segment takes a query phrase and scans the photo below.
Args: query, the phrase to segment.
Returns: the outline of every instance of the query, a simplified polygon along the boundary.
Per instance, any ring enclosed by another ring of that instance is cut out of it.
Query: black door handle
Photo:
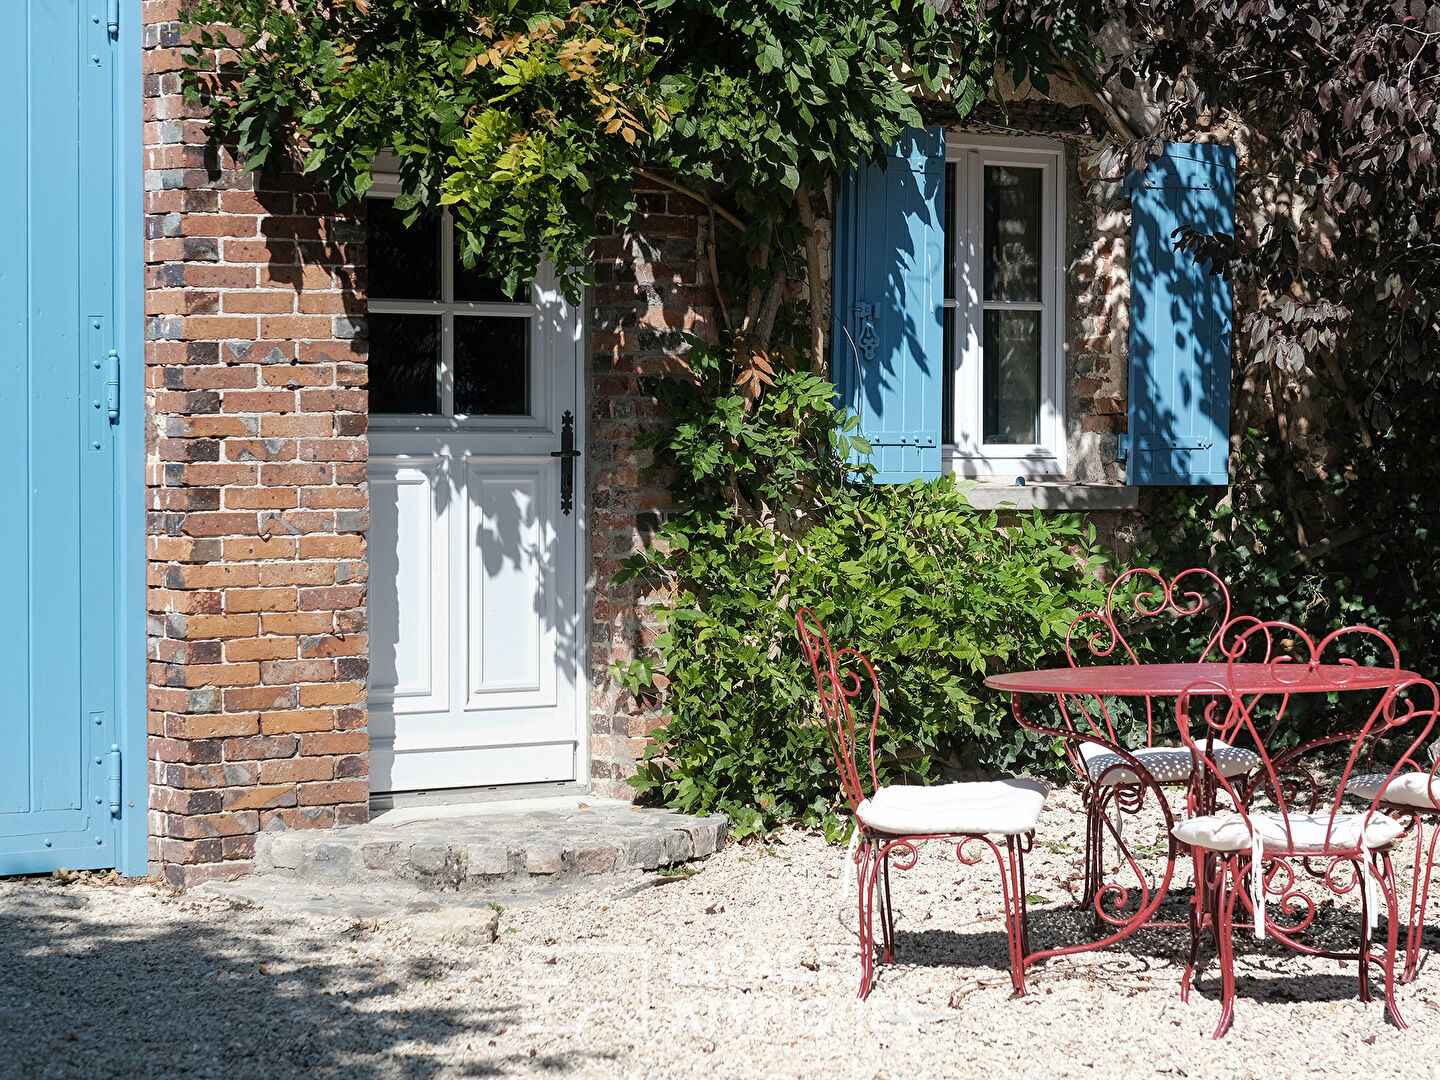
[[[574,469],[574,460],[582,455],[574,446],[574,417],[572,412],[568,410],[562,415],[561,434],[561,450],[551,452],[551,456],[561,459],[561,477],[560,492],[561,508],[564,515],[570,515],[573,509]]]

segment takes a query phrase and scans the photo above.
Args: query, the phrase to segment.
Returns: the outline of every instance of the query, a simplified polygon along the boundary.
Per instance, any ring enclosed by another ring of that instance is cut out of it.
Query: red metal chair
[[[881,963],[893,963],[895,940],[894,912],[890,899],[890,869],[907,870],[917,865],[919,841],[939,840],[954,844],[957,857],[964,865],[975,865],[983,854],[968,855],[964,849],[974,841],[989,847],[999,866],[1014,996],[1025,994],[1024,972],[1029,956],[1024,856],[1032,847],[1035,827],[1050,787],[1042,781],[1026,778],[929,786],[880,786],[876,758],[876,731],[881,713],[881,697],[874,669],[866,657],[852,648],[834,649],[819,619],[806,608],[796,613],[798,636],[816,679],[821,711],[844,792],[850,804],[859,840],[855,855],[859,884],[859,928],[861,947],[860,998],[866,999],[874,981],[876,896],[878,887]],[[871,699],[868,740],[870,793],[867,797],[857,756],[856,722],[851,703],[868,692]]]
[[[1440,779],[1435,775],[1440,763],[1440,744],[1432,744],[1429,752],[1430,768],[1403,768],[1392,777],[1388,773],[1373,771],[1352,776],[1346,787],[1346,793],[1363,802],[1378,799],[1377,805],[1382,812],[1406,822],[1408,834],[1413,832],[1415,843],[1404,966],[1399,982],[1408,983],[1416,977],[1437,842],[1440,837]],[[1425,841],[1426,824],[1430,827],[1428,848]]]
[[[1160,788],[1189,786],[1193,771],[1192,757],[1169,720],[1168,709],[1159,717],[1154,698],[1145,697],[1143,745],[1119,731],[1110,709],[1102,701],[1090,706],[1077,699],[1062,703],[1066,728],[1079,737],[1065,743],[1066,754],[1081,781],[1086,820],[1083,906],[1095,905],[1097,919],[1116,925],[1123,921],[1095,902],[1104,888],[1105,836],[1110,835],[1123,863],[1134,863],[1123,835],[1123,816],[1139,813],[1149,788],[1161,799]],[[1117,599],[1124,598],[1133,579],[1153,583],[1139,591],[1129,605],[1140,619],[1178,618],[1214,620],[1198,624],[1201,631],[1210,630],[1197,662],[1218,660],[1221,638],[1232,619],[1232,604],[1227,588],[1219,577],[1204,567],[1184,570],[1169,581],[1149,568],[1133,568],[1119,575],[1109,588],[1105,609],[1084,613],[1072,622],[1066,636],[1066,656],[1071,667],[1081,667],[1077,653],[1077,633],[1090,657],[1101,660],[1123,659],[1133,665],[1141,662],[1116,616]],[[1260,763],[1252,751],[1216,740],[1213,749],[1215,759],[1230,776],[1243,776]],[[1122,749],[1148,772],[1153,784],[1146,784],[1118,749]],[[1111,885],[1108,894],[1117,897],[1127,894]]]
[[[1366,626],[1345,628],[1316,641],[1290,623],[1249,621],[1226,636],[1224,678],[1215,684],[1197,685],[1179,700],[1180,732],[1199,768],[1187,798],[1188,819],[1174,826],[1174,836],[1195,855],[1197,878],[1191,913],[1192,948],[1182,984],[1182,999],[1194,983],[1201,938],[1208,929],[1215,938],[1221,975],[1222,1014],[1214,1035],[1221,1038],[1233,1021],[1235,991],[1233,934],[1236,903],[1248,910],[1257,937],[1271,936],[1304,954],[1357,962],[1361,1000],[1370,1001],[1370,967],[1377,964],[1384,974],[1386,1007],[1396,1026],[1405,1027],[1394,996],[1399,916],[1391,850],[1407,826],[1381,810],[1379,794],[1402,773],[1417,770],[1414,755],[1431,733],[1440,700],[1432,683],[1402,669],[1393,642]],[[1361,725],[1275,751],[1269,743],[1296,695],[1330,694],[1357,690],[1379,696]],[[1319,905],[1300,885],[1305,880],[1338,898],[1359,894],[1362,914],[1358,948],[1341,953],[1301,941],[1298,936],[1314,922]],[[1371,741],[1382,738],[1399,749],[1398,759],[1361,810],[1342,809],[1353,771]],[[1243,739],[1257,748],[1261,766],[1247,777],[1230,777],[1205,750],[1213,740]],[[1378,920],[1378,887],[1389,915],[1384,952],[1377,953],[1370,938]],[[1259,700],[1277,701],[1277,716],[1261,728],[1254,715]],[[1220,813],[1213,795],[1224,790],[1237,809]],[[1191,718],[1191,701],[1204,700],[1200,718]],[[1322,779],[1338,764],[1337,780],[1327,785]],[[1266,896],[1279,900],[1274,912],[1267,907]]]

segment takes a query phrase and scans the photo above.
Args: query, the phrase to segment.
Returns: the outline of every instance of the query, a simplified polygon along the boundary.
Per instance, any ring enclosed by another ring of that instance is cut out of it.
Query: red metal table
[[[1011,693],[1014,716],[1024,728],[1071,743],[1072,761],[1078,759],[1078,743],[1096,743],[1122,759],[1140,782],[1131,786],[1126,813],[1137,813],[1147,795],[1153,794],[1165,823],[1168,846],[1163,877],[1154,887],[1117,835],[1117,843],[1136,878],[1135,887],[1116,882],[1102,883],[1086,901],[1094,906],[1097,923],[1111,928],[1111,933],[1091,942],[1037,951],[1026,958],[1026,964],[1049,957],[1104,948],[1146,926],[1174,926],[1187,924],[1150,921],[1168,892],[1173,877],[1178,845],[1173,835],[1174,818],[1161,784],[1117,737],[1105,698],[1144,698],[1153,735],[1152,700],[1203,697],[1234,693],[1256,701],[1263,697],[1279,697],[1282,714],[1290,695],[1353,691],[1385,691],[1421,680],[1420,675],[1396,668],[1342,663],[1330,664],[1197,662],[1193,663],[1091,665],[991,675],[984,680],[987,687]],[[1065,727],[1049,727],[1027,718],[1021,708],[1022,695],[1054,695]],[[1134,913],[1121,915],[1130,905],[1132,887],[1139,893]]]

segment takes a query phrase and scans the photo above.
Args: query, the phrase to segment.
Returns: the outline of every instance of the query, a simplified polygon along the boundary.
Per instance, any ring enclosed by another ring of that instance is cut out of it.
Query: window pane
[[[945,170],[945,190],[943,195],[945,248],[944,279],[944,298],[953,300],[956,295],[955,269],[956,265],[955,204],[957,196],[957,181],[958,171],[955,163],[947,163]]]
[[[372,299],[440,300],[440,218],[437,212],[420,216],[408,229],[403,225],[404,214],[396,210],[391,200],[375,198],[367,200],[367,253],[369,273],[368,297]]]
[[[984,443],[989,444],[1033,444],[1039,442],[1040,372],[1040,313],[1028,311],[991,311],[984,312],[983,331],[983,379]]]
[[[984,298],[988,300],[1041,301],[1040,282],[1042,169],[993,166],[985,166],[984,277]]]
[[[529,415],[529,356],[530,320],[526,318],[457,316],[455,320],[454,362],[455,366],[454,385],[455,413],[471,415]]]
[[[955,309],[947,306],[943,312],[942,406],[942,444],[955,444],[955,381]]]
[[[368,318],[370,344],[369,367],[370,411],[377,414],[433,415],[440,413],[439,382],[441,323],[439,316],[380,314],[371,314]]]
[[[529,303],[531,290],[527,284],[520,285],[513,296],[505,294],[499,279],[485,276],[478,268],[465,269],[461,257],[461,239],[457,233],[454,245],[454,300],[458,302],[512,302]]]

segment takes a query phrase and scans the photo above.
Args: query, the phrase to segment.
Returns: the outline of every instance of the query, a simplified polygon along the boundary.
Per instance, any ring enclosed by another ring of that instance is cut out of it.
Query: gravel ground
[[[1294,956],[1240,934],[1235,1028],[1218,1044],[1209,1038],[1219,1014],[1215,965],[1187,1006],[1178,997],[1185,931],[1148,931],[1111,950],[1032,968],[1029,997],[1011,1001],[994,868],[962,868],[941,844],[929,845],[915,870],[896,876],[900,951],[866,1003],[856,1001],[856,939],[840,918],[842,852],[810,835],[789,832],[762,844],[731,845],[687,877],[637,879],[503,911],[495,945],[467,948],[422,931],[422,916],[359,922],[252,908],[125,883],[100,887],[32,880],[0,881],[0,1077],[260,1077],[433,1078],[529,1075],[592,1077],[883,1077],[1011,1075],[1046,1077],[1380,1075],[1429,1077],[1440,1052],[1440,966],[1430,962],[1400,996],[1410,1031],[1389,1027],[1380,1001],[1358,1002],[1353,969]],[[1089,921],[1071,907],[1079,862],[1080,817],[1073,792],[1052,795],[1029,865],[1034,945],[1084,933]],[[1337,909],[1324,916],[1334,933],[1349,933],[1356,916]],[[1142,843],[1159,834],[1152,821],[1129,832]]]

